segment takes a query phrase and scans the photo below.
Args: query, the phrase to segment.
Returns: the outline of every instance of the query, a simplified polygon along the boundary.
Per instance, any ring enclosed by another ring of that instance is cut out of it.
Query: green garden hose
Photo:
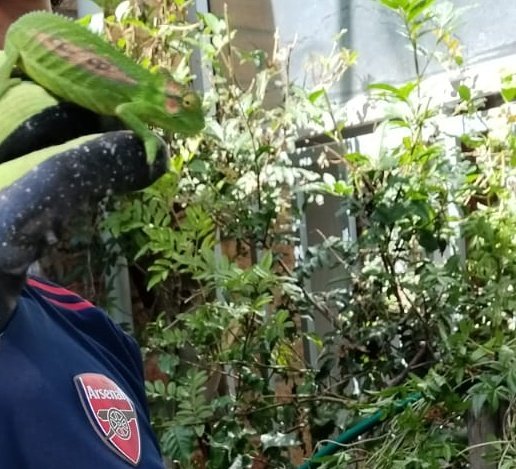
[[[385,412],[380,410],[370,416],[361,420],[356,424],[342,433],[334,440],[321,447],[311,458],[297,468],[300,469],[312,469],[318,466],[321,463],[315,462],[320,458],[331,455],[342,449],[342,445],[349,443],[365,432],[371,429],[385,418]],[[410,404],[414,403],[422,397],[420,393],[413,393],[406,398],[395,403],[394,408],[396,413],[400,412]]]

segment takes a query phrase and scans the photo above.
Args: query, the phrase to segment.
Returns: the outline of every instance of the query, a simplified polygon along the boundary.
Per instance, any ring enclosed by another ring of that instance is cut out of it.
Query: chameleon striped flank
[[[36,34],[35,39],[50,52],[54,53],[70,64],[74,64],[79,67],[83,67],[87,71],[100,77],[103,77],[118,82],[133,85],[137,84],[136,80],[128,75],[121,69],[107,59],[101,57],[95,52],[77,46],[61,38],[41,32]]]

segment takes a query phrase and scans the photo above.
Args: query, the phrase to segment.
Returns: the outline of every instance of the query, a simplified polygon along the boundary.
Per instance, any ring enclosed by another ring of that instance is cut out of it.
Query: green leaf
[[[404,85],[400,87],[396,87],[389,84],[384,83],[380,83],[370,84],[367,89],[373,90],[384,91],[387,95],[391,95],[396,98],[404,102],[407,102],[410,95],[414,90],[417,86],[417,82],[409,82]]]
[[[508,387],[512,394],[516,394],[516,367],[513,366],[509,371],[508,371],[506,380],[507,382]]]
[[[506,102],[510,102],[516,100],[516,74],[510,74],[502,77],[502,87],[501,92],[502,96]]]
[[[159,354],[158,365],[160,370],[168,375],[173,374],[175,368],[179,363],[179,359],[177,355],[169,354]]]
[[[410,123],[405,120],[401,118],[392,118],[388,121],[392,126],[396,126],[404,128],[410,128]]]
[[[267,54],[265,51],[258,49],[250,51],[239,51],[239,55],[241,59],[241,63],[252,62],[257,69],[261,69],[265,67],[267,58]]]
[[[479,135],[471,134],[473,135],[464,134],[460,136],[460,141],[463,143],[468,147],[472,149],[478,148],[485,144],[486,143],[486,139],[483,135]]]
[[[156,392],[162,395],[163,395],[167,392],[166,391],[165,385],[162,380],[158,380],[154,382],[154,387]]]
[[[398,89],[392,85],[384,83],[374,83],[369,85],[368,84],[368,89],[375,90],[386,91],[390,93],[395,94],[397,93]]]
[[[344,181],[343,180],[339,180],[334,183],[333,190],[336,195],[344,196],[348,196],[353,194],[353,187],[348,184]]]
[[[516,87],[504,87],[506,88],[502,88],[501,93],[503,97],[506,102],[511,102],[515,100],[516,100]]]
[[[474,363],[478,362],[488,354],[488,353],[484,347],[478,347],[477,349],[473,351],[470,355],[470,359],[472,363]]]
[[[174,398],[176,393],[176,386],[175,382],[172,381],[168,383],[166,390],[167,395],[171,398]]]
[[[205,432],[205,426],[203,425],[196,425],[193,427],[195,435],[199,438],[201,438]]]
[[[225,30],[225,25],[224,20],[220,19],[214,14],[208,12],[208,13],[199,14],[208,28],[214,33],[217,34]]]
[[[458,93],[462,101],[470,101],[471,99],[471,92],[470,88],[463,84],[458,87]]]
[[[263,154],[270,154],[274,152],[274,148],[272,146],[268,145],[263,145],[259,147],[256,152],[256,158],[260,157]]]
[[[154,383],[150,381],[145,381],[145,389],[148,394],[150,394],[154,393]]]
[[[163,451],[173,460],[175,460],[185,464],[189,461],[193,451],[195,434],[190,428],[182,426],[174,426],[174,425],[168,428],[162,439],[162,443]]]
[[[313,92],[308,95],[308,98],[311,103],[315,103],[319,98],[325,94],[325,90],[324,89],[320,89]]]
[[[389,8],[394,10],[401,9],[405,9],[407,5],[407,0],[380,0],[381,3],[385,6]]]
[[[368,156],[361,153],[355,152],[350,152],[352,153],[348,153],[344,154],[344,159],[349,162],[353,164],[360,165],[364,165],[369,163],[370,161]]]
[[[434,0],[420,0],[418,1],[417,1],[412,5],[408,8],[408,13],[407,18],[408,22],[412,22],[415,18],[421,14],[426,10],[430,8],[430,6],[436,1]]]
[[[324,344],[321,338],[318,334],[312,333],[306,333],[305,335],[308,340],[316,345],[317,348],[321,350],[323,348]]]

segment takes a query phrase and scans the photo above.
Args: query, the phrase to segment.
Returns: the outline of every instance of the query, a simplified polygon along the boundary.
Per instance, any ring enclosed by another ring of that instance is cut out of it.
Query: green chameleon
[[[193,134],[204,128],[204,119],[199,96],[181,85],[162,72],[154,74],[140,66],[98,36],[67,18],[47,12],[32,12],[21,17],[9,27],[5,39],[5,60],[0,66],[0,96],[21,80],[11,78],[12,69],[17,66],[33,80],[61,99],[72,102],[103,115],[116,116],[143,140],[148,162],[153,163],[159,147],[157,138],[147,125],[153,125],[169,132]]]

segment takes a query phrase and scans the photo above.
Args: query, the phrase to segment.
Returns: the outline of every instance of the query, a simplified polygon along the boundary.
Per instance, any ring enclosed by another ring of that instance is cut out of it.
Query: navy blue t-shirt
[[[30,278],[11,319],[0,339],[0,469],[127,469],[134,466],[143,469],[163,469],[159,448],[150,425],[146,402],[141,355],[136,342],[111,321],[105,313],[73,293],[40,279]]]

